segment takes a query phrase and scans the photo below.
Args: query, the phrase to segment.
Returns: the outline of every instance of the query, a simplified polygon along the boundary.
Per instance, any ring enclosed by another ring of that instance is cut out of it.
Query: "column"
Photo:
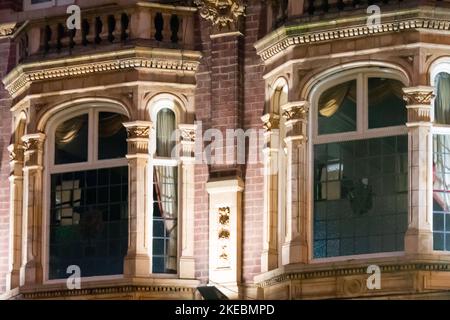
[[[25,165],[23,169],[24,173],[23,211],[22,248],[22,264],[20,272],[20,285],[31,286],[43,283],[42,254],[42,213],[43,185],[43,152],[45,137],[43,133],[24,135],[22,139],[24,143],[24,159]]]
[[[9,263],[10,263],[6,289],[9,290],[16,288],[20,286],[20,270],[22,262],[22,212],[23,208],[22,204],[23,196],[23,160],[24,154],[23,145],[19,144],[11,144],[8,148],[10,159],[10,174],[9,178],[10,186],[10,238],[9,250],[10,256]]]
[[[278,264],[278,243],[277,239],[278,225],[278,171],[279,167],[278,162],[279,138],[279,116],[275,114],[266,114],[261,118],[263,122],[265,130],[264,137],[265,142],[263,151],[264,159],[264,206],[263,229],[263,251],[261,257],[261,272],[266,272],[277,268]]]
[[[128,137],[128,152],[127,156],[129,167],[129,196],[128,200],[129,230],[129,239],[127,255],[124,260],[124,277],[147,277],[150,273],[150,268],[149,243],[151,243],[149,228],[151,220],[148,216],[147,199],[148,188],[147,179],[147,169],[149,157],[149,136],[152,125],[152,122],[137,121],[124,123]]]
[[[181,159],[182,163],[181,178],[182,187],[181,196],[181,251],[179,273],[181,279],[195,279],[194,239],[194,216],[195,194],[194,172],[195,166],[195,135],[196,125],[182,124],[179,127],[181,135]]]
[[[408,254],[425,253],[429,253],[433,251],[432,208],[432,193],[431,189],[433,184],[432,179],[432,145],[431,122],[431,104],[434,88],[426,86],[403,88],[405,96],[404,97],[407,103],[408,120],[407,121],[409,144],[408,148],[409,150],[409,197],[408,220],[408,229],[405,236],[405,252]]]
[[[283,117],[285,117],[286,135],[285,141],[287,148],[286,197],[285,237],[282,249],[282,264],[285,265],[297,263],[307,263],[308,259],[308,212],[307,201],[309,192],[311,192],[307,187],[308,168],[307,165],[307,155],[308,151],[307,146],[307,123],[309,108],[309,104],[307,101],[291,102],[282,107],[283,113]]]

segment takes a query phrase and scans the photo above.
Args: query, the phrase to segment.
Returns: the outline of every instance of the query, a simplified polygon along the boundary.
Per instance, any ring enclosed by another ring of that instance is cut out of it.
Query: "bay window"
[[[407,227],[408,195],[408,143],[407,130],[405,125],[407,118],[405,103],[402,98],[402,82],[392,74],[381,74],[369,72],[362,72],[339,78],[321,87],[315,103],[313,142],[314,168],[313,258],[319,258],[399,251],[404,250],[404,237]]]

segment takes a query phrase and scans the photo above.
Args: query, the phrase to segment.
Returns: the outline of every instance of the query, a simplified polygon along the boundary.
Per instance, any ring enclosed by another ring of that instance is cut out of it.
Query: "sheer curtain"
[[[449,187],[450,177],[450,137],[446,135],[434,135],[434,156],[433,179],[434,199],[436,205],[447,212],[450,201]],[[436,78],[436,91],[437,93],[435,101],[435,122],[439,124],[450,124],[450,74],[446,73],[439,73]]]
[[[177,204],[178,168],[171,166],[156,166],[154,170],[155,184],[157,199],[161,216],[164,220],[167,235],[166,244],[166,265],[165,267],[167,271],[177,271],[177,217],[178,209]],[[157,136],[156,140],[157,144],[156,152],[158,157],[165,158],[170,158],[172,151],[176,144],[172,139],[172,135],[176,128],[175,114],[169,109],[163,109],[158,113],[156,130]]]

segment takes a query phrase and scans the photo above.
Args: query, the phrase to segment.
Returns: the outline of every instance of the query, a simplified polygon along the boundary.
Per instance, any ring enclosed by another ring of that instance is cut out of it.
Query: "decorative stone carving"
[[[433,98],[435,97],[433,88],[426,86],[419,86],[417,87],[411,87],[403,89],[404,93],[404,99],[407,103],[408,115],[408,123],[427,122],[431,122],[431,103]]]
[[[299,105],[294,104],[286,105],[283,109],[283,116],[287,121],[296,120],[306,120],[308,114],[309,108],[308,104],[304,103],[306,104],[297,104]]]
[[[139,154],[148,155],[149,149],[149,137],[150,131],[152,124],[151,122],[139,121],[129,122],[123,124],[127,131],[128,152],[128,156],[131,156]]]
[[[219,252],[219,261],[218,265],[221,267],[229,267],[229,242],[231,234],[230,231],[230,208],[228,207],[218,208],[218,220],[219,226],[218,230]]]
[[[241,0],[195,0],[195,4],[199,6],[199,10],[201,17],[212,22],[212,24],[220,29],[224,28],[232,24],[237,22],[240,17],[245,15],[245,3]]]
[[[263,126],[266,131],[267,132],[271,132],[272,130],[279,129],[280,118],[278,115],[274,114],[267,114],[260,118],[263,122]]]
[[[10,36],[15,32],[16,28],[16,23],[6,23],[4,24],[0,24],[0,37],[3,37]]]
[[[180,134],[181,140],[181,157],[186,158],[195,158],[195,149],[196,131],[196,127],[195,125],[187,124],[180,124],[179,127]]]
[[[9,158],[10,162],[17,162],[15,161],[22,162],[23,160],[24,152],[24,148],[22,145],[12,144],[7,147],[9,154]]]
[[[282,115],[286,120],[285,124],[286,128],[286,137],[285,141],[290,140],[301,140],[305,142],[307,139],[307,126],[309,110],[309,101],[299,101],[297,102],[292,102],[285,105],[281,108],[283,111]]]
[[[33,134],[27,135],[22,138],[24,145],[24,154],[25,166],[29,167],[38,166],[42,166],[43,158],[43,152],[45,136],[43,133]]]

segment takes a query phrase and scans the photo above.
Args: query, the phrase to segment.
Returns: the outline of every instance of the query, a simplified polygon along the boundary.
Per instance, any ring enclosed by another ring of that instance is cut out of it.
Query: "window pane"
[[[123,259],[127,253],[128,233],[128,171],[126,167],[58,174],[52,174],[51,179],[51,207],[50,236],[50,262],[49,279],[56,279],[67,278],[67,268],[71,265],[80,266],[82,277],[123,274]],[[107,175],[114,176],[107,185],[100,186],[97,182],[101,180],[99,176],[106,171]]]
[[[122,124],[128,120],[125,116],[115,113],[103,112],[99,112],[98,135],[98,160],[121,158],[125,157],[127,150],[127,136],[126,129]]]
[[[450,251],[450,247],[446,242],[446,238],[450,239],[450,166],[450,136],[446,135],[435,135],[433,138],[433,224],[434,250],[439,250]]]
[[[61,123],[57,128],[55,134],[55,164],[63,164],[83,162],[87,162],[88,144],[88,114],[84,114]]]
[[[174,139],[172,139],[172,136],[175,131],[176,127],[175,115],[173,111],[169,109],[165,108],[158,112],[157,119],[156,133],[157,135],[157,148],[156,152],[158,157],[164,157],[169,158],[176,144]]]
[[[327,134],[347,132],[356,131],[357,128],[356,123],[356,109],[357,103],[356,99],[357,83],[355,79],[338,85],[327,90],[322,94],[319,100],[318,117],[319,134]]]
[[[398,80],[379,78],[369,78],[368,84],[369,120],[369,129],[393,126],[406,125],[407,117],[406,103],[403,99],[403,84]]]
[[[435,111],[435,122],[441,124],[450,124],[450,103],[449,105],[450,97],[450,74],[446,73],[439,73],[436,78],[436,88]]]
[[[154,232],[153,237],[153,273],[177,273],[177,257],[178,207],[177,191],[178,185],[178,167],[169,167],[159,166],[154,169],[153,207],[153,228]]]
[[[314,156],[314,257],[318,258],[381,252],[403,251],[403,242],[395,239],[403,237],[407,227],[407,168],[403,165],[407,158],[407,150],[404,150],[404,145],[407,141],[407,136],[398,136],[365,140],[315,145]]]

